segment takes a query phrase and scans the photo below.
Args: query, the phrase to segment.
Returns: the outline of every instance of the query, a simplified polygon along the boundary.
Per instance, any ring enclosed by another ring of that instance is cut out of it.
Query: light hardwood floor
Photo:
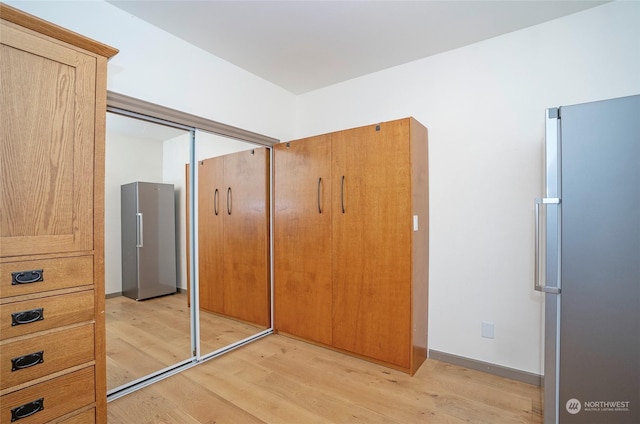
[[[315,423],[371,423],[400,424],[437,423],[541,423],[541,388],[534,386],[433,360],[427,360],[413,377],[394,370],[280,335],[270,335],[243,347],[116,400],[108,404],[108,424],[153,423],[177,424],[264,423],[304,424]]]
[[[109,390],[175,364],[191,357],[190,311],[188,306],[186,292],[159,297],[142,301],[138,301],[122,296],[106,299],[107,369],[107,386]],[[206,353],[211,352],[264,330],[263,328],[203,311],[200,312],[201,329],[201,352]]]

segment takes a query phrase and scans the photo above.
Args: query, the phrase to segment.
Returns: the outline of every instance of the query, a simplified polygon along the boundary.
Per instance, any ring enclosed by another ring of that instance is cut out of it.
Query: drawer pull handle
[[[33,270],[15,272],[12,273],[12,285],[27,284],[44,281],[43,274],[43,269]]]
[[[44,409],[44,397],[36,400],[22,405],[12,409],[11,412],[11,423],[21,419],[26,418]]]
[[[12,326],[27,324],[42,320],[44,321],[43,308],[37,308],[31,310],[12,313]]]
[[[11,359],[12,365],[12,372],[34,366],[44,362],[44,358],[43,357],[44,351],[38,351],[40,352],[35,352],[25,355]]]

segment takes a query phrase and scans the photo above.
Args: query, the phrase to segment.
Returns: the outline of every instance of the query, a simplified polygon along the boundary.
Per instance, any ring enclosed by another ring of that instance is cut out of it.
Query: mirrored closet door
[[[270,149],[220,136],[209,132],[198,130],[196,134],[196,165],[194,174],[197,180],[196,234],[198,250],[197,277],[198,281],[200,353],[204,356],[255,335],[269,328],[271,323],[270,309],[269,200]]]
[[[189,160],[191,131],[107,112],[105,175],[105,272],[107,356],[107,392],[192,358],[191,319],[187,300],[186,271],[187,258],[186,241],[186,206],[187,202],[184,166]]]
[[[108,93],[105,186],[105,249],[107,385],[108,400],[113,400],[170,375],[227,352],[272,332],[271,317],[271,230],[270,204],[271,147],[278,140],[113,93]]]

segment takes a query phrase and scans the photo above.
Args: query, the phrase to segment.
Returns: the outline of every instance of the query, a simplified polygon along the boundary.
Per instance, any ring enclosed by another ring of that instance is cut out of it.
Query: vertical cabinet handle
[[[345,176],[342,176],[341,183],[341,206],[342,212],[344,215],[345,211],[344,194],[344,190]]]
[[[143,247],[143,214],[141,213],[136,213],[136,222],[137,230],[136,247]]]
[[[216,216],[219,214],[219,208],[218,210],[219,202],[218,198],[219,190],[216,188],[214,192],[214,212]]]
[[[318,213],[322,214],[321,201],[321,188],[322,178],[320,177],[318,178],[317,191],[317,197]]]
[[[231,200],[232,202],[232,194],[231,187],[229,187],[227,191],[227,209],[228,215],[231,215],[232,211]]]
[[[11,409],[11,423],[21,419],[26,418],[33,415],[38,412],[44,409],[44,397],[36,400],[22,405],[15,408]]]

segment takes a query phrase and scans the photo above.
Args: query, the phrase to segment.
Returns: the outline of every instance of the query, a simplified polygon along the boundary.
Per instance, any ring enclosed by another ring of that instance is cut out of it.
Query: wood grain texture
[[[94,314],[94,290],[86,290],[80,292],[46,297],[10,303],[0,305],[0,340],[29,334],[62,326],[93,320]],[[13,325],[12,314],[17,314],[36,309],[42,309],[43,319],[25,324]]]
[[[411,373],[415,373],[427,354],[428,324],[429,272],[429,191],[428,136],[427,128],[411,117],[409,121],[410,130],[411,166],[411,183],[412,215],[417,218],[418,229],[411,232],[412,263],[411,290],[412,314],[411,320],[412,348]]]
[[[210,312],[225,313],[224,308],[225,287],[224,280],[224,222],[226,207],[226,188],[224,178],[224,157],[213,157],[198,162],[198,230],[199,256],[198,260],[199,274],[199,299],[201,308]]]
[[[97,62],[95,103],[96,110],[95,119],[94,156],[94,178],[93,233],[94,267],[95,345],[96,408],[93,414],[99,424],[106,424],[106,378],[105,288],[104,230],[105,226],[105,160],[107,71],[107,57],[97,56]]]
[[[226,155],[224,165],[225,198],[224,219],[224,310],[225,315],[266,327],[270,326],[269,251],[269,150],[265,148],[257,148],[252,150]]]
[[[336,347],[374,358],[409,370],[411,357],[411,196],[409,128],[407,119],[380,124],[378,131],[374,125],[333,133],[332,143],[333,219],[332,235],[333,253],[333,342]]]
[[[69,416],[65,417],[60,421],[54,424],[94,424],[96,421],[96,412],[95,408],[91,408],[80,413],[76,414],[75,413]]]
[[[331,242],[331,135],[325,135],[274,146],[274,277],[275,281],[274,306],[274,326],[276,330],[328,345],[332,343],[331,307],[332,303]]]
[[[428,290],[428,178],[427,129],[412,118],[396,120],[275,145],[274,200],[275,329],[279,332],[315,342],[411,373],[415,372],[426,357],[427,348]],[[323,214],[318,213],[318,200],[325,204],[327,196],[330,203]],[[413,216],[421,223],[417,232],[412,229]]]
[[[0,343],[0,389],[4,390],[10,387],[15,386],[76,366],[92,362],[94,358],[94,328],[93,323],[67,329],[59,330],[42,335],[38,335],[27,338],[18,338],[8,342]],[[12,359],[31,354],[42,351],[42,362],[24,369],[14,369],[12,365]]]
[[[269,207],[269,150],[263,147],[198,161],[199,174],[198,194],[199,220],[198,224],[200,300],[202,309],[266,327],[270,326]]]
[[[0,67],[2,75],[1,114],[2,145],[0,158],[3,178],[0,184],[0,205],[3,210],[0,221],[0,255],[4,256],[85,250],[93,249],[93,174],[95,117],[96,59],[66,46],[54,43],[8,25],[3,21],[1,26],[2,38]]]
[[[78,415],[71,422],[90,422],[106,423],[106,374],[104,308],[104,155],[106,109],[107,61],[117,50],[0,3],[1,29],[1,127],[0,168],[3,174],[0,183],[0,256],[2,281],[12,281],[5,276],[14,266],[44,270],[44,282],[10,287],[3,283],[1,289],[2,316],[15,307],[44,308],[44,320],[30,325],[28,329],[3,331],[3,351],[7,353],[14,348],[26,352],[44,348],[44,363],[4,376],[2,385],[17,384],[4,391],[11,393],[2,399],[3,404],[46,387],[57,391],[47,403],[45,412],[24,419],[24,423],[63,420]],[[66,382],[78,386],[82,392],[67,391]],[[64,405],[54,405],[65,396]],[[91,367],[76,372],[88,363]],[[91,322],[78,327],[77,322]]]
[[[185,292],[141,301],[135,301],[124,296],[106,299],[107,311],[106,318],[107,386],[109,390],[175,364],[191,357],[190,322],[190,312]],[[205,354],[216,350],[255,334],[264,329],[261,327],[200,310],[201,353]]]
[[[66,288],[84,286],[91,286],[93,282],[93,256],[84,255],[76,257],[64,257],[48,259],[37,259],[22,261],[0,263],[0,298],[4,299],[33,293],[37,293]],[[12,285],[12,273],[21,272],[30,270],[43,270],[43,281],[27,284]]]
[[[147,423],[179,424],[186,423],[249,423],[373,423],[396,424],[485,423],[489,424],[516,423],[541,423],[541,391],[539,387],[428,359],[414,376],[279,335],[272,335],[109,403],[108,414],[110,424]]]
[[[21,420],[24,424],[35,423],[44,423],[80,408],[95,402],[94,368],[92,366],[53,379],[9,394],[2,397],[2,402],[0,406],[0,423],[11,423],[11,410],[16,407],[40,398],[44,398],[44,409],[28,418]]]

